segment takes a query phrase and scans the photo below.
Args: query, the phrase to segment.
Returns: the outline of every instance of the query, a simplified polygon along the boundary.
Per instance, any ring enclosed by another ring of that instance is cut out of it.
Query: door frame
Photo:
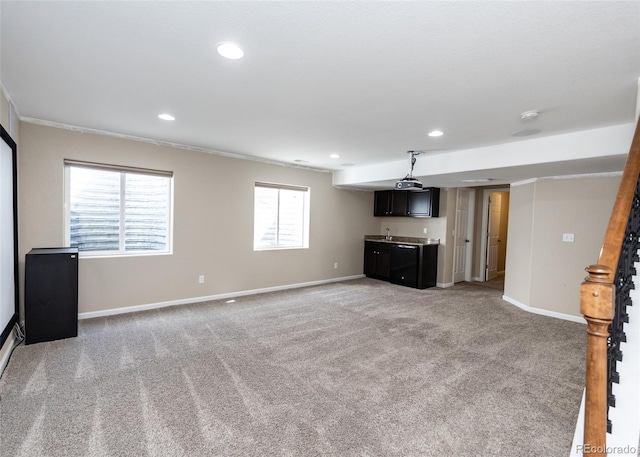
[[[497,192],[510,192],[510,187],[504,188],[488,188],[483,189],[482,221],[481,235],[480,264],[480,268],[478,280],[485,283],[487,275],[487,237],[489,213],[489,194]]]
[[[457,208],[457,193],[462,190],[468,192],[468,208],[467,235],[470,241],[467,245],[465,263],[465,276],[464,281],[470,282],[472,279],[473,257],[473,251],[475,238],[474,236],[475,214],[476,188],[456,188],[456,210]],[[453,254],[454,261],[452,267],[452,275],[453,281],[455,284],[455,263],[456,253],[455,236],[454,239],[454,256]],[[454,223],[454,225],[454,231],[456,228]]]

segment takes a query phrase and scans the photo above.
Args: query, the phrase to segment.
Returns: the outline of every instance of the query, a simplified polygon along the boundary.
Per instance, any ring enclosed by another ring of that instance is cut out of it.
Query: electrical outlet
[[[424,227],[423,230],[423,234],[425,234],[426,236],[427,232],[427,227]]]
[[[203,284],[205,281],[205,276],[203,275],[199,275],[199,276],[198,280],[199,284]]]
[[[334,265],[334,269],[338,269],[338,262],[335,262]]]
[[[574,234],[572,233],[563,233],[563,239],[562,237],[563,242],[574,242]]]

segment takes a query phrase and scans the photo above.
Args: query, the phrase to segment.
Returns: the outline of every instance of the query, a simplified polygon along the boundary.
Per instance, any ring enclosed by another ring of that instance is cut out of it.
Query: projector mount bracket
[[[422,153],[421,151],[415,151],[411,150],[406,152],[409,154],[410,159],[409,160],[410,164],[409,169],[409,173],[403,179],[403,180],[410,181],[417,181],[417,179],[413,177],[413,171],[416,160],[416,157]]]

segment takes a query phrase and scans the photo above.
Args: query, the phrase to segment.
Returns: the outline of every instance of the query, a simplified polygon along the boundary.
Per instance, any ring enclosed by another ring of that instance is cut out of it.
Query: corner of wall
[[[0,123],[5,129],[16,143],[18,142],[19,132],[19,124],[20,120],[14,105],[10,97],[3,86],[0,80]]]
[[[533,241],[535,188],[536,180],[527,181],[511,187],[510,192],[508,239],[506,257],[505,290],[506,295],[528,306],[530,301],[530,297]]]
[[[17,346],[16,340],[13,330],[3,345],[0,349],[0,377],[1,377],[9,361],[10,356],[15,346]]]

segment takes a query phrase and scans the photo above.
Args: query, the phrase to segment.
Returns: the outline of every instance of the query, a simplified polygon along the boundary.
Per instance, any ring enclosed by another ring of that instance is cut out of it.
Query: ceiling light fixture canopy
[[[159,114],[158,117],[159,118],[163,120],[171,121],[175,120],[175,117],[167,113],[161,113],[163,114]]]
[[[443,131],[439,130],[434,130],[429,133],[428,134],[429,137],[439,137],[443,135],[444,133]]]
[[[233,60],[241,59],[244,55],[243,49],[238,45],[234,43],[230,42],[224,42],[217,45],[217,52],[223,57]]]

